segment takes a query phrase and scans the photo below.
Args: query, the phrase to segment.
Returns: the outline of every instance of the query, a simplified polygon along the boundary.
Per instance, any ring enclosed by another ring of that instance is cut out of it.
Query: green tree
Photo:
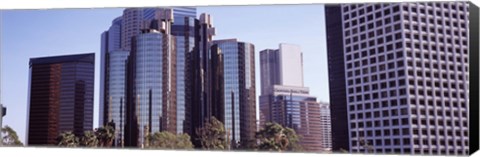
[[[299,140],[299,137],[293,129],[287,127],[283,128],[280,124],[274,123],[267,123],[264,127],[256,133],[256,137],[260,142],[258,146],[256,147],[260,150],[275,151],[303,151],[302,147],[298,144]]]
[[[2,136],[3,134],[2,141],[3,145],[8,146],[23,146],[23,144],[19,139],[17,134],[15,130],[8,126],[3,127],[5,128],[1,128]]]
[[[190,140],[190,136],[187,134],[182,134],[176,135],[167,131],[163,131],[161,132],[157,132],[153,134],[148,137],[149,145],[150,146],[146,148],[151,148],[170,149],[192,149],[193,145]]]
[[[85,131],[84,134],[85,135],[80,138],[80,145],[84,147],[97,147],[99,143],[98,139],[94,132],[92,131]]]
[[[115,130],[113,121],[111,122],[109,122],[106,126],[102,127],[96,129],[95,134],[98,140],[98,146],[101,147],[112,147],[115,137]]]
[[[197,129],[196,132],[199,138],[201,145],[202,149],[213,150],[221,150],[228,149],[229,145],[229,143],[227,143],[226,136],[226,132],[223,123],[218,120],[215,117],[211,117],[205,121],[205,123],[204,127],[200,128]]]
[[[71,132],[72,131],[68,131],[61,134],[57,137],[58,146],[65,147],[77,147],[79,145],[79,141],[78,137],[74,136],[76,135]]]

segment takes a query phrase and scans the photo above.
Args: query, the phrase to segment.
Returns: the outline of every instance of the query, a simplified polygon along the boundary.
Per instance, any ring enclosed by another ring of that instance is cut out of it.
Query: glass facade
[[[135,102],[139,131],[139,137],[144,137],[143,127],[149,126],[150,132],[156,132],[161,130],[160,118],[163,116],[162,113],[163,85],[162,81],[164,72],[162,65],[163,61],[163,50],[164,48],[162,43],[163,39],[163,35],[159,33],[147,33],[139,35],[136,39],[136,48],[134,60],[135,64],[135,77],[133,81],[134,86],[133,90],[133,94]],[[141,144],[143,142],[143,138],[139,138]]]
[[[108,82],[108,87],[107,108],[107,113],[108,113],[107,117],[108,121],[113,121],[117,130],[116,135],[116,140],[115,144],[122,145],[124,132],[126,101],[125,92],[126,88],[125,84],[126,76],[126,61],[129,55],[129,51],[111,51],[108,55],[109,64],[108,71],[109,69],[109,74],[108,78],[110,78]]]
[[[254,136],[256,129],[256,110],[255,87],[255,70],[254,47],[252,44],[242,42],[238,42],[234,39],[230,39],[228,40],[221,40],[213,41],[212,51],[213,50],[217,49],[223,57],[222,62],[223,60],[223,88],[223,104],[215,104],[221,106],[224,110],[222,119],[229,136],[228,138],[234,143],[240,144],[246,146],[251,142],[253,142]]]
[[[172,26],[172,34],[176,39],[176,59],[177,89],[177,133],[189,132],[189,123],[187,122],[189,113],[188,109],[191,102],[189,92],[188,90],[190,90],[189,86],[191,83],[190,69],[192,53],[194,53],[195,41],[195,18],[186,16],[182,14],[178,14],[174,8],[174,22]]]
[[[195,26],[196,8],[190,7],[173,7],[173,15],[172,24],[167,30],[173,37],[162,34],[158,40],[157,44],[164,44],[159,47],[152,46],[154,42],[152,37],[147,37],[141,32],[145,28],[152,28],[158,26],[157,22],[161,20],[166,20],[165,17],[156,17],[157,12],[161,12],[169,10],[165,8],[131,8],[125,9],[122,16],[113,20],[109,30],[102,34],[102,52],[100,114],[100,126],[113,119],[118,127],[123,128],[117,135],[118,142],[122,142],[122,135],[128,136],[129,140],[128,145],[137,145],[139,141],[134,142],[132,139],[138,139],[142,136],[144,124],[148,121],[149,131],[164,130],[168,127],[171,132],[182,133],[191,128],[189,122],[188,113],[191,100],[190,92],[188,92],[191,82],[189,79],[191,57],[194,50],[195,42]],[[130,97],[136,97],[131,103],[137,103],[137,96],[139,96],[139,103],[147,103],[147,109],[134,106],[127,106],[128,99],[120,99],[121,95],[125,98],[129,95],[133,95],[142,86],[136,86],[139,84],[155,84],[152,91],[152,101],[144,102],[150,97],[150,93],[146,94],[151,89],[141,89],[144,91]],[[122,67],[124,75],[129,70],[125,68],[127,62],[136,64],[130,72],[135,72],[135,77],[126,78],[125,75],[121,76]],[[154,51],[161,50],[162,47],[171,49],[167,51],[159,51],[157,55],[161,55],[161,62],[152,63],[152,60],[158,60],[158,58],[150,58]],[[159,75],[162,84],[158,85],[152,82],[158,82],[160,80],[137,79],[139,77],[154,77]],[[138,121],[143,123],[134,124],[130,121],[137,118],[130,114],[138,114],[143,116],[138,117]],[[129,57],[129,51],[138,51],[139,57]],[[166,69],[153,76],[147,75],[153,71],[158,72],[163,69]],[[167,104],[168,108],[159,107],[158,103]],[[120,61],[126,58],[136,59],[128,61]],[[149,27],[145,25],[147,21],[152,23]],[[128,126],[122,127],[129,119]],[[134,47],[130,47],[134,42],[138,45]],[[136,80],[131,84],[126,80]],[[163,118],[159,117],[162,113],[170,116],[163,115]],[[145,36],[136,40],[139,35]],[[142,65],[145,67],[138,69],[136,68]],[[145,76],[138,76],[141,72]],[[133,36],[136,41],[130,40]],[[127,133],[122,130],[131,131]],[[162,92],[157,90],[162,88]],[[122,81],[124,86],[120,85]],[[153,68],[149,66],[157,66]],[[148,104],[151,102],[156,104]]]
[[[92,53],[86,54],[38,58],[34,58],[30,59],[30,73],[29,106],[27,139],[28,145],[55,145],[57,136],[61,133],[67,131],[71,131],[78,136],[82,136],[84,131],[93,130],[93,99],[94,77],[94,67],[95,55]]]

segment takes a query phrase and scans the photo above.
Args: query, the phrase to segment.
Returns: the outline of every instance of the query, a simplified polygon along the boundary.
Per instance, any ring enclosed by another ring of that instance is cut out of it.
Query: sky
[[[58,9],[36,10],[5,10],[0,12],[0,25],[1,95],[0,102],[9,109],[3,120],[3,126],[7,125],[16,130],[22,143],[26,139],[28,87],[29,73],[29,58],[95,52],[95,62],[94,114],[94,127],[98,127],[99,80],[100,54],[100,34],[109,28],[112,20],[122,14],[123,8],[96,8],[94,9]],[[213,24],[216,29],[216,35],[213,39],[225,39],[236,38],[241,41],[255,44],[256,74],[257,97],[260,93],[259,52],[264,49],[277,49],[280,42],[299,45],[303,51],[304,85],[310,88],[310,94],[317,97],[318,101],[329,102],[328,87],[328,76],[324,14],[323,5],[264,5],[260,6],[229,6],[197,7],[197,14],[208,13],[213,17]]]

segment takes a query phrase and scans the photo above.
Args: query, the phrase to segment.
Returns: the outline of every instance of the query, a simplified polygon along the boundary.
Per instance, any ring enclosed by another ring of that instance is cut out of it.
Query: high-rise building
[[[191,115],[191,103],[192,95],[191,97],[192,85],[192,71],[193,67],[191,66],[193,54],[195,53],[195,39],[198,35],[197,34],[198,30],[196,28],[197,24],[196,15],[196,8],[177,7],[173,8],[174,24],[173,22],[171,33],[175,38],[176,48],[176,59],[177,91],[177,133],[192,133],[191,128],[191,121],[189,116]]]
[[[124,84],[125,76],[125,63],[129,53],[129,51],[121,50],[120,42],[121,38],[121,30],[122,18],[121,16],[114,19],[108,31],[103,32],[101,37],[100,66],[100,95],[99,99],[100,103],[99,112],[99,125],[103,126],[107,124],[107,122],[113,121],[115,124],[115,128],[119,128],[116,134],[116,140],[113,145],[119,145],[122,141],[123,137],[120,136],[124,134],[123,129],[125,120],[123,116],[125,111],[125,82]]]
[[[127,80],[124,74],[127,70],[124,65],[132,49],[131,44],[131,39],[141,34],[142,28],[147,28],[160,29],[161,23],[150,23],[156,19],[156,12],[165,8],[130,8],[124,10],[123,15],[113,20],[109,30],[102,33],[101,63],[100,108],[99,125],[102,126],[113,120],[116,125],[117,130],[115,144],[119,147],[125,133],[123,129],[125,124],[126,108],[125,100],[126,96],[125,90],[127,90],[125,86]],[[173,10],[173,16],[171,30],[170,34],[174,36],[176,45],[172,45],[176,50],[176,94],[176,104],[177,110],[176,129],[176,133],[191,132],[189,116],[191,97],[190,89],[191,59],[195,44],[196,28],[195,15],[196,17],[196,8],[186,7],[174,7]]]
[[[342,17],[341,5],[325,5],[325,15],[327,46],[328,71],[329,81],[329,95],[331,115],[332,125],[332,151],[336,151],[349,150],[350,146],[349,144],[347,110],[345,78],[345,71],[343,45],[344,47],[343,27]]]
[[[322,149],[325,151],[331,151],[332,147],[332,142],[331,133],[332,135],[331,128],[331,119],[330,104],[323,102],[319,102],[320,108],[320,116],[321,122],[320,120],[321,132],[321,141]]]
[[[168,131],[175,134],[177,130],[176,82],[176,62],[175,37],[171,35],[171,27],[173,22],[172,9],[161,9],[156,12],[156,19],[146,23],[142,26],[143,30],[142,34],[136,36],[132,41],[132,51],[128,59],[127,82],[127,122],[125,128],[130,131],[126,135],[125,145],[129,146],[143,146],[145,134],[161,131]],[[162,26],[155,29],[150,27],[155,25]]]
[[[189,107],[191,112],[190,117],[191,123],[189,133],[192,137],[192,141],[195,146],[200,146],[200,142],[196,133],[195,134],[195,129],[204,126],[204,122],[212,116],[219,114],[217,113],[213,114],[211,110],[215,110],[211,100],[219,95],[213,95],[210,90],[213,85],[210,78],[215,76],[218,70],[210,67],[217,67],[220,65],[211,65],[213,61],[218,61],[217,53],[210,53],[210,47],[215,31],[212,21],[212,17],[208,14],[201,14],[199,19],[196,22],[196,36],[195,44],[196,50],[191,57],[190,75],[191,77],[191,86],[192,90],[189,91],[191,99]]]
[[[342,38],[344,43],[343,50],[346,80],[346,104],[348,116],[349,140],[350,152],[399,153],[403,154],[454,155],[467,155],[469,151],[469,133],[468,128],[469,98],[469,58],[468,2],[420,2],[412,3],[341,4],[341,15],[342,23],[333,27],[342,27]],[[334,37],[326,40],[340,40]],[[326,17],[332,16],[327,12]]]
[[[126,77],[126,65],[129,54],[129,51],[116,50],[118,51],[109,51],[112,53],[107,53],[108,67],[108,77],[113,79],[108,79],[107,86],[105,91],[109,91],[106,103],[105,113],[109,113],[106,116],[106,122],[114,122],[116,130],[116,136],[114,144],[118,146],[123,146],[124,138],[124,128],[126,120],[125,118],[126,94],[125,95],[126,87],[125,81]]]
[[[309,95],[309,89],[303,86],[303,64],[302,53],[299,46],[292,44],[288,44],[282,43],[277,50],[269,49],[260,51],[261,89],[260,101],[259,105],[260,111],[260,126],[262,127],[268,122],[274,122],[293,129],[302,137],[299,143],[308,151],[321,151],[322,147],[321,143],[322,137],[321,126],[320,107],[315,97]]]
[[[275,122],[285,127],[293,128],[298,135],[301,136],[299,143],[306,151],[314,151],[318,152],[323,150],[322,143],[322,138],[321,117],[321,113],[319,104],[314,96],[309,95],[309,89],[305,87],[274,85],[269,95],[263,95],[263,98],[267,97],[269,103],[261,104],[262,108],[261,114],[268,113],[264,116],[266,117],[265,122]]]
[[[220,60],[213,60],[210,68],[218,74],[213,74],[209,81],[214,83],[210,91],[211,95],[212,109],[213,114],[220,113],[219,119],[223,122],[227,131],[232,144],[239,144],[245,147],[249,146],[255,142],[256,122],[256,106],[255,83],[255,57],[254,45],[249,43],[237,41],[236,39],[227,39],[223,40],[216,40],[212,42],[211,53],[219,56]]]
[[[270,49],[262,50],[260,54],[262,75],[261,78],[262,83],[261,93],[269,93],[265,91],[271,91],[272,85],[279,85],[304,87],[303,78],[303,55],[298,45],[283,43],[279,44],[279,49]]]
[[[88,54],[69,55],[52,57],[32,58],[30,60],[29,73],[30,77],[29,84],[29,92],[27,116],[28,121],[27,130],[27,139],[26,143],[29,145],[55,145],[57,136],[66,131],[71,131],[78,136],[82,136],[84,131],[93,130],[93,110],[94,68],[95,56],[93,52]]]

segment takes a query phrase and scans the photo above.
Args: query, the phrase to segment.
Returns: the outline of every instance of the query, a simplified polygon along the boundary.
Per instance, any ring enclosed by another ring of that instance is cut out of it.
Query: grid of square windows
[[[468,153],[468,130],[467,116],[468,110],[468,4],[463,2],[428,2],[424,3],[360,4],[343,5],[344,32],[347,93],[351,146],[352,152],[361,152],[372,151],[378,153],[396,152],[403,153],[444,154],[459,155]],[[414,143],[418,139],[422,139],[431,136],[441,137],[439,141]],[[450,135],[442,129],[449,127],[453,130],[460,129]],[[371,151],[364,147],[365,143],[375,146]],[[428,131],[411,131],[425,126]],[[447,138],[454,138],[450,145]],[[437,150],[437,144],[443,148]],[[423,149],[416,149],[419,145]]]

